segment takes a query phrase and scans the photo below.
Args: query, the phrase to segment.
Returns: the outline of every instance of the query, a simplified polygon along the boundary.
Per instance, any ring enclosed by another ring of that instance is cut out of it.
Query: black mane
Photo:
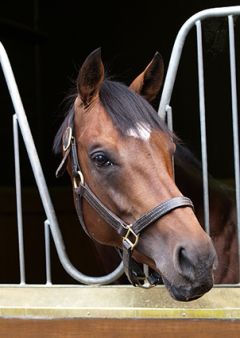
[[[166,133],[175,140],[178,138],[167,128],[165,123],[160,119],[155,110],[146,100],[123,84],[115,81],[105,80],[103,83],[99,94],[101,103],[109,115],[112,120],[114,125],[122,135],[126,135],[126,131],[130,129],[138,132],[138,126],[141,125],[142,127],[146,126],[151,129],[157,129]],[[54,142],[53,149],[55,153],[61,152],[62,135],[67,126],[68,122],[73,116],[74,112],[72,106],[77,94],[72,97],[73,101],[64,121],[56,135]]]

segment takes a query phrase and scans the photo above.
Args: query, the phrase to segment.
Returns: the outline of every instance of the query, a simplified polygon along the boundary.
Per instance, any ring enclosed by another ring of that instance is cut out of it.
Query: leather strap
[[[172,211],[177,208],[184,207],[189,207],[194,208],[192,201],[188,198],[183,196],[178,196],[165,201],[159,205],[152,209],[141,217],[132,225],[132,229],[134,233],[138,234],[143,230],[150,224],[154,222],[168,213]]]
[[[55,173],[55,175],[57,178],[61,177],[65,173],[67,164],[67,160],[70,152],[70,148],[68,149],[66,150],[68,151],[65,151],[63,158]]]

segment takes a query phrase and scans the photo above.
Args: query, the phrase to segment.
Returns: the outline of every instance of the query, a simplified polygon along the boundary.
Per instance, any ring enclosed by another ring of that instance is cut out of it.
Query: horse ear
[[[162,85],[164,73],[164,65],[162,57],[160,53],[156,52],[152,60],[141,74],[131,83],[129,87],[150,102],[155,98],[159,91]]]
[[[81,68],[77,79],[77,83],[78,93],[82,101],[85,106],[90,104],[93,99],[97,96],[101,87],[104,77],[104,68],[101,57],[101,47],[91,52],[84,62]]]

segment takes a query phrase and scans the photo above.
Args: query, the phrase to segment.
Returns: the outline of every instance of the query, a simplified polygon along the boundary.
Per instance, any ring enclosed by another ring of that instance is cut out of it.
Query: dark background
[[[161,53],[167,68],[174,40],[181,25],[192,15],[205,8],[237,5],[240,1],[215,1],[199,0],[187,2],[174,0],[166,1],[130,1],[126,2],[106,1],[91,2],[83,1],[49,1],[11,0],[0,2],[0,39],[7,51],[16,79],[48,185],[53,195],[53,201],[63,220],[67,212],[75,212],[70,208],[66,211],[63,206],[72,205],[71,194],[65,200],[56,188],[69,187],[69,182],[67,176],[57,180],[54,175],[60,159],[52,153],[52,145],[55,134],[62,121],[67,105],[66,97],[75,84],[75,80],[80,66],[88,54],[97,47],[101,47],[103,60],[109,73],[119,80],[127,84],[145,68],[157,50]],[[227,24],[226,19],[214,19],[203,25],[206,89],[206,107],[208,136],[209,172],[219,179],[228,179],[233,176],[232,153],[230,86],[228,66],[228,53]],[[199,158],[200,153],[197,88],[196,47],[193,31],[187,39],[173,95],[172,103],[174,111],[174,129]],[[1,112],[0,135],[1,153],[0,178],[0,204],[11,209],[2,208],[4,214],[14,213],[14,198],[5,194],[14,184],[14,176],[11,117],[13,110],[3,77],[1,72],[0,83],[0,102]],[[31,187],[34,181],[24,148],[21,143],[21,158],[22,182],[24,187]],[[29,194],[26,200],[29,218],[29,228],[32,228],[32,220],[43,214],[38,206],[34,209],[36,196]],[[29,250],[32,250],[33,242],[39,240],[33,229],[30,238]],[[238,19],[235,23],[236,29],[236,42],[240,39]]]
[[[56,185],[64,183],[55,179],[54,174],[58,159],[52,154],[52,141],[66,109],[65,98],[73,87],[80,66],[88,54],[97,47],[102,47],[102,56],[109,73],[128,84],[148,63],[157,50],[162,54],[167,67],[175,37],[182,24],[194,13],[205,8],[237,4],[239,1],[191,1],[186,4],[175,0],[164,2],[151,1],[146,3],[137,1],[121,2],[108,2],[104,6],[103,2],[61,1],[2,1],[0,5],[0,38],[9,56],[43,167],[49,185]],[[204,26],[205,46],[205,57],[207,109],[209,128],[215,125],[215,130],[221,127],[215,136],[211,130],[209,137],[210,171],[217,176],[222,178],[232,176],[231,168],[226,160],[222,166],[222,148],[219,154],[220,148],[231,141],[224,136],[224,131],[230,115],[229,96],[228,53],[226,22],[217,19]],[[183,140],[198,153],[199,147],[193,138],[199,131],[193,131],[198,114],[198,104],[196,100],[197,84],[195,57],[195,43],[191,35],[187,40],[180,67],[173,99],[175,130]],[[0,83],[1,94],[0,98],[1,114],[1,144],[9,143],[10,127],[9,123],[12,110],[11,104],[3,79]],[[5,170],[0,179],[2,184],[10,184],[12,155],[7,151],[4,156]],[[24,178],[26,184],[30,183],[30,178],[27,174]],[[213,31],[217,31],[217,37],[213,36]],[[208,97],[212,100],[208,108]],[[220,116],[225,115],[222,123]],[[23,171],[26,168],[23,160]]]

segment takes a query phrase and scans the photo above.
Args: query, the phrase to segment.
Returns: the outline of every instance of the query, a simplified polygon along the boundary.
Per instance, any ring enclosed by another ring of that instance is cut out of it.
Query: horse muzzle
[[[213,277],[211,276],[206,280],[203,281],[205,282],[196,282],[192,284],[187,282],[185,286],[184,283],[180,286],[172,285],[166,278],[162,277],[163,282],[172,297],[173,298],[178,301],[183,301],[185,302],[195,300],[201,297],[213,287]]]

